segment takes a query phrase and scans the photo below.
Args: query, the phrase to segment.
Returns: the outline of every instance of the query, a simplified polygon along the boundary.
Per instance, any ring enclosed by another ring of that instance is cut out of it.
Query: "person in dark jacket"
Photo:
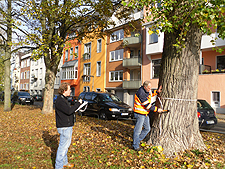
[[[79,100],[79,102],[77,102],[72,106],[68,103],[67,98],[70,94],[71,93],[70,84],[68,83],[61,83],[61,84],[58,90],[59,95],[56,100],[55,106],[55,110],[56,124],[57,130],[60,135],[60,140],[59,145],[57,151],[55,167],[55,169],[61,169],[65,167],[72,167],[75,165],[73,164],[68,163],[67,152],[69,147],[71,143],[72,135],[72,129],[74,125],[75,119],[75,110],[79,107],[83,100]]]
[[[134,116],[136,119],[136,124],[134,129],[133,138],[133,146],[134,150],[138,151],[143,150],[139,147],[140,141],[142,141],[144,139],[149,132],[150,130],[150,124],[149,117],[148,115],[150,111],[162,113],[163,111],[162,109],[152,105],[151,97],[152,97],[157,95],[157,91],[154,91],[151,95],[151,83],[150,81],[146,81],[142,84],[144,85],[140,87],[135,95],[134,102]],[[143,126],[145,128],[142,130]]]

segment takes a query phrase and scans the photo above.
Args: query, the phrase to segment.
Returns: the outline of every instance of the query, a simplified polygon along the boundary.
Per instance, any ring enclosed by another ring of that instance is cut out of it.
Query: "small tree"
[[[33,45],[38,48],[32,54],[33,59],[38,59],[44,55],[44,59],[46,68],[45,80],[44,101],[42,112],[45,114],[53,112],[53,97],[55,77],[58,67],[61,56],[63,51],[64,45],[67,40],[66,38],[69,33],[76,32],[76,39],[81,40],[85,37],[92,35],[88,38],[93,38],[93,36],[102,36],[104,32],[103,30],[110,24],[109,19],[113,14],[117,10],[121,7],[121,0],[115,1],[107,0],[103,1],[81,0],[63,0],[57,1],[45,0],[37,1],[33,0],[29,1],[28,0],[23,2],[17,3],[22,7],[22,11],[24,14],[24,20],[28,28],[31,33],[27,37],[27,39],[31,45]],[[124,16],[128,14],[123,12],[130,8],[123,8],[118,11]]]
[[[159,145],[164,148],[164,153],[169,156],[173,155],[174,152],[179,152],[188,149],[204,149],[205,147],[199,131],[197,113],[196,115],[197,109],[196,101],[197,97],[199,64],[201,41],[202,35],[206,34],[210,35],[215,28],[219,34],[218,37],[224,39],[225,35],[225,30],[224,23],[225,1],[215,1],[211,0],[207,1],[197,0],[183,0],[175,1],[167,0],[161,1],[147,0],[133,1],[133,0],[128,3],[122,2],[126,5],[135,7],[145,7],[146,11],[146,20],[151,22],[152,27],[149,33],[154,33],[164,32],[164,45],[162,57],[161,71],[159,81],[159,85],[163,85],[162,98],[162,102],[165,109],[171,110],[170,113],[160,115],[154,122],[153,127],[150,133],[149,144]],[[222,51],[222,48],[217,48],[218,51]]]

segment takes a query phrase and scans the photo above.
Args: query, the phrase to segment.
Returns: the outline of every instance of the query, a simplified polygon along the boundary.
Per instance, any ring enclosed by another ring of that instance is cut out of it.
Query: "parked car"
[[[199,121],[199,127],[203,129],[210,129],[214,127],[217,123],[217,118],[216,118],[214,109],[208,104],[206,100],[202,100],[198,99],[197,102],[197,114]]]
[[[41,95],[32,95],[32,97],[33,97],[35,101],[43,101],[43,96]]]
[[[58,94],[54,94],[53,99],[53,104],[55,104]]]
[[[133,111],[131,107],[125,103],[120,100],[119,97],[114,94],[110,93],[102,92],[83,92],[79,94],[78,100],[81,99],[88,102],[88,105],[86,110],[84,111],[86,112],[77,112],[81,115],[88,114],[94,114],[99,116],[100,118],[105,120],[108,119],[128,118],[133,117]]]
[[[13,103],[26,104],[28,104],[33,105],[34,101],[34,99],[28,92],[20,91],[16,91],[12,94],[12,98],[11,99]]]
[[[4,101],[4,91],[3,91],[1,92],[0,93],[0,101]]]

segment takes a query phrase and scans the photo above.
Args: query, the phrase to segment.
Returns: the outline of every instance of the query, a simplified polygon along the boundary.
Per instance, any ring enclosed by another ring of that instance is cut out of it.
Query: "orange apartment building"
[[[71,86],[71,96],[79,96],[80,90],[80,82],[79,84],[80,79],[79,75],[80,69],[79,70],[80,66],[81,50],[81,43],[77,40],[73,38],[75,38],[75,34],[73,33],[69,35],[69,38],[73,40],[68,40],[64,48],[63,55],[63,64],[61,68],[61,83],[64,82],[68,82]]]

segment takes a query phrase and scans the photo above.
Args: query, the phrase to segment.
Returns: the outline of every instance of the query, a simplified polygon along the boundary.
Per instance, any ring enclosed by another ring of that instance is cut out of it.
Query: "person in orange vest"
[[[150,122],[149,117],[148,115],[150,111],[162,113],[160,112],[163,112],[163,109],[157,107],[152,105],[151,102],[151,97],[155,96],[158,92],[162,92],[160,91],[154,91],[151,95],[151,82],[149,81],[145,81],[141,87],[140,87],[135,95],[134,102],[134,116],[136,119],[136,124],[134,129],[133,138],[133,146],[134,150],[139,151],[140,151],[143,149],[139,147],[140,142],[143,140],[150,131]],[[145,128],[142,130],[143,126]]]

